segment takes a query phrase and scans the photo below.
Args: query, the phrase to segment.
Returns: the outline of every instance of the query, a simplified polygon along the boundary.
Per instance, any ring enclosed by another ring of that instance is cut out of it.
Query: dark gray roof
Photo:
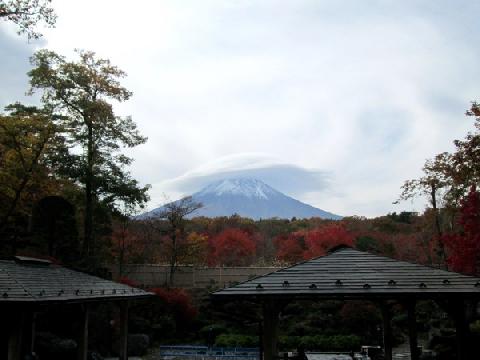
[[[23,257],[17,257],[16,261],[0,260],[0,304],[24,302],[45,303],[58,301],[63,302],[73,302],[119,300],[145,297],[152,295],[143,290],[117,283],[76,271],[44,261]]]
[[[317,258],[247,281],[235,286],[223,289],[213,293],[213,297],[246,298],[271,296],[280,297],[308,297],[343,298],[407,297],[429,298],[451,296],[471,296],[480,297],[480,278],[469,276],[381,256],[344,247],[337,250],[325,256]]]

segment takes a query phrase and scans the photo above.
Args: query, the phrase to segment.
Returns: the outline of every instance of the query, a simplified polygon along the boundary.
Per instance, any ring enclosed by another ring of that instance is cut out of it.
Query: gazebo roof
[[[480,278],[474,277],[408,262],[398,260],[361,251],[346,247],[341,247],[327,255],[303,262],[213,293],[214,298],[259,298],[263,297],[332,298],[387,298],[414,297],[418,298],[459,297],[480,297]]]
[[[74,302],[125,300],[150,296],[151,294],[143,290],[121,284],[52,264],[48,261],[24,257],[18,257],[14,260],[0,260],[0,304],[15,303],[31,303]]]

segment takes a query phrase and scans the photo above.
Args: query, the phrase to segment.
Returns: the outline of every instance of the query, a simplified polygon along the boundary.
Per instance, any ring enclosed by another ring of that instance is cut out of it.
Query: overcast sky
[[[136,159],[131,169],[134,177],[152,185],[150,209],[160,204],[164,193],[171,199],[194,192],[213,179],[235,176],[249,176],[259,178],[286,194],[328,211],[343,215],[377,216],[392,211],[423,210],[423,202],[394,204],[404,180],[420,176],[424,160],[440,152],[453,150],[452,140],[463,137],[472,127],[472,119],[463,116],[471,100],[479,100],[480,68],[479,63],[480,1],[383,1],[217,0],[127,1],[53,0],[58,19],[56,28],[45,30],[43,41],[30,43],[4,22],[0,23],[0,106],[16,100],[26,101],[28,57],[41,46],[71,57],[74,48],[93,50],[129,73],[123,84],[135,94],[129,102],[115,106],[119,115],[131,115],[149,141],[128,153]]]

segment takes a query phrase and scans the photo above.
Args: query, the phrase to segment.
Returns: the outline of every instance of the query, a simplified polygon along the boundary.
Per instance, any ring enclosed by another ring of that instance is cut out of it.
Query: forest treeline
[[[426,161],[421,178],[407,180],[399,191],[399,202],[420,196],[428,202],[423,213],[401,212],[370,219],[359,217],[347,217],[340,221],[313,219],[267,219],[255,221],[237,216],[187,219],[188,215],[201,206],[188,197],[169,205],[155,218],[136,220],[135,216],[149,200],[148,185],[141,185],[127,169],[133,160],[125,155],[124,149],[145,143],[148,139],[141,135],[132,117],[116,114],[115,107],[118,103],[128,101],[133,94],[121,84],[127,73],[90,51],[77,50],[73,59],[43,48],[32,55],[28,94],[40,96],[41,101],[38,105],[15,103],[8,105],[0,115],[0,255],[7,256],[18,254],[49,257],[56,261],[94,272],[106,264],[116,263],[121,270],[125,263],[170,263],[172,280],[178,263],[211,266],[285,265],[325,254],[332,247],[342,244],[393,257],[471,274],[480,274],[480,198],[476,187],[480,180],[480,106],[474,102],[466,112],[468,119],[474,119],[474,129],[462,139],[454,141],[455,149],[452,153],[441,153]],[[0,1],[0,18],[16,24],[20,33],[32,38],[41,36],[34,28],[39,21],[54,27],[56,17],[48,1],[23,1]]]

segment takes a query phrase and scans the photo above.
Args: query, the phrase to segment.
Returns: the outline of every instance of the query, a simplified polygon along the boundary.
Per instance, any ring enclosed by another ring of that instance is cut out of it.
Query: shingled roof
[[[406,297],[429,298],[442,297],[469,296],[480,297],[480,278],[469,276],[398,260],[361,251],[350,248],[344,247],[325,255],[242,283],[235,286],[220,290],[212,294],[215,298],[249,298],[274,296],[281,297],[315,298],[319,297],[330,298],[343,298]]]
[[[22,257],[18,257],[14,260],[0,260],[0,304],[13,303],[39,303],[62,302],[107,301],[114,300],[125,300],[150,296],[151,294],[143,290],[121,284],[52,264],[48,261]]]

